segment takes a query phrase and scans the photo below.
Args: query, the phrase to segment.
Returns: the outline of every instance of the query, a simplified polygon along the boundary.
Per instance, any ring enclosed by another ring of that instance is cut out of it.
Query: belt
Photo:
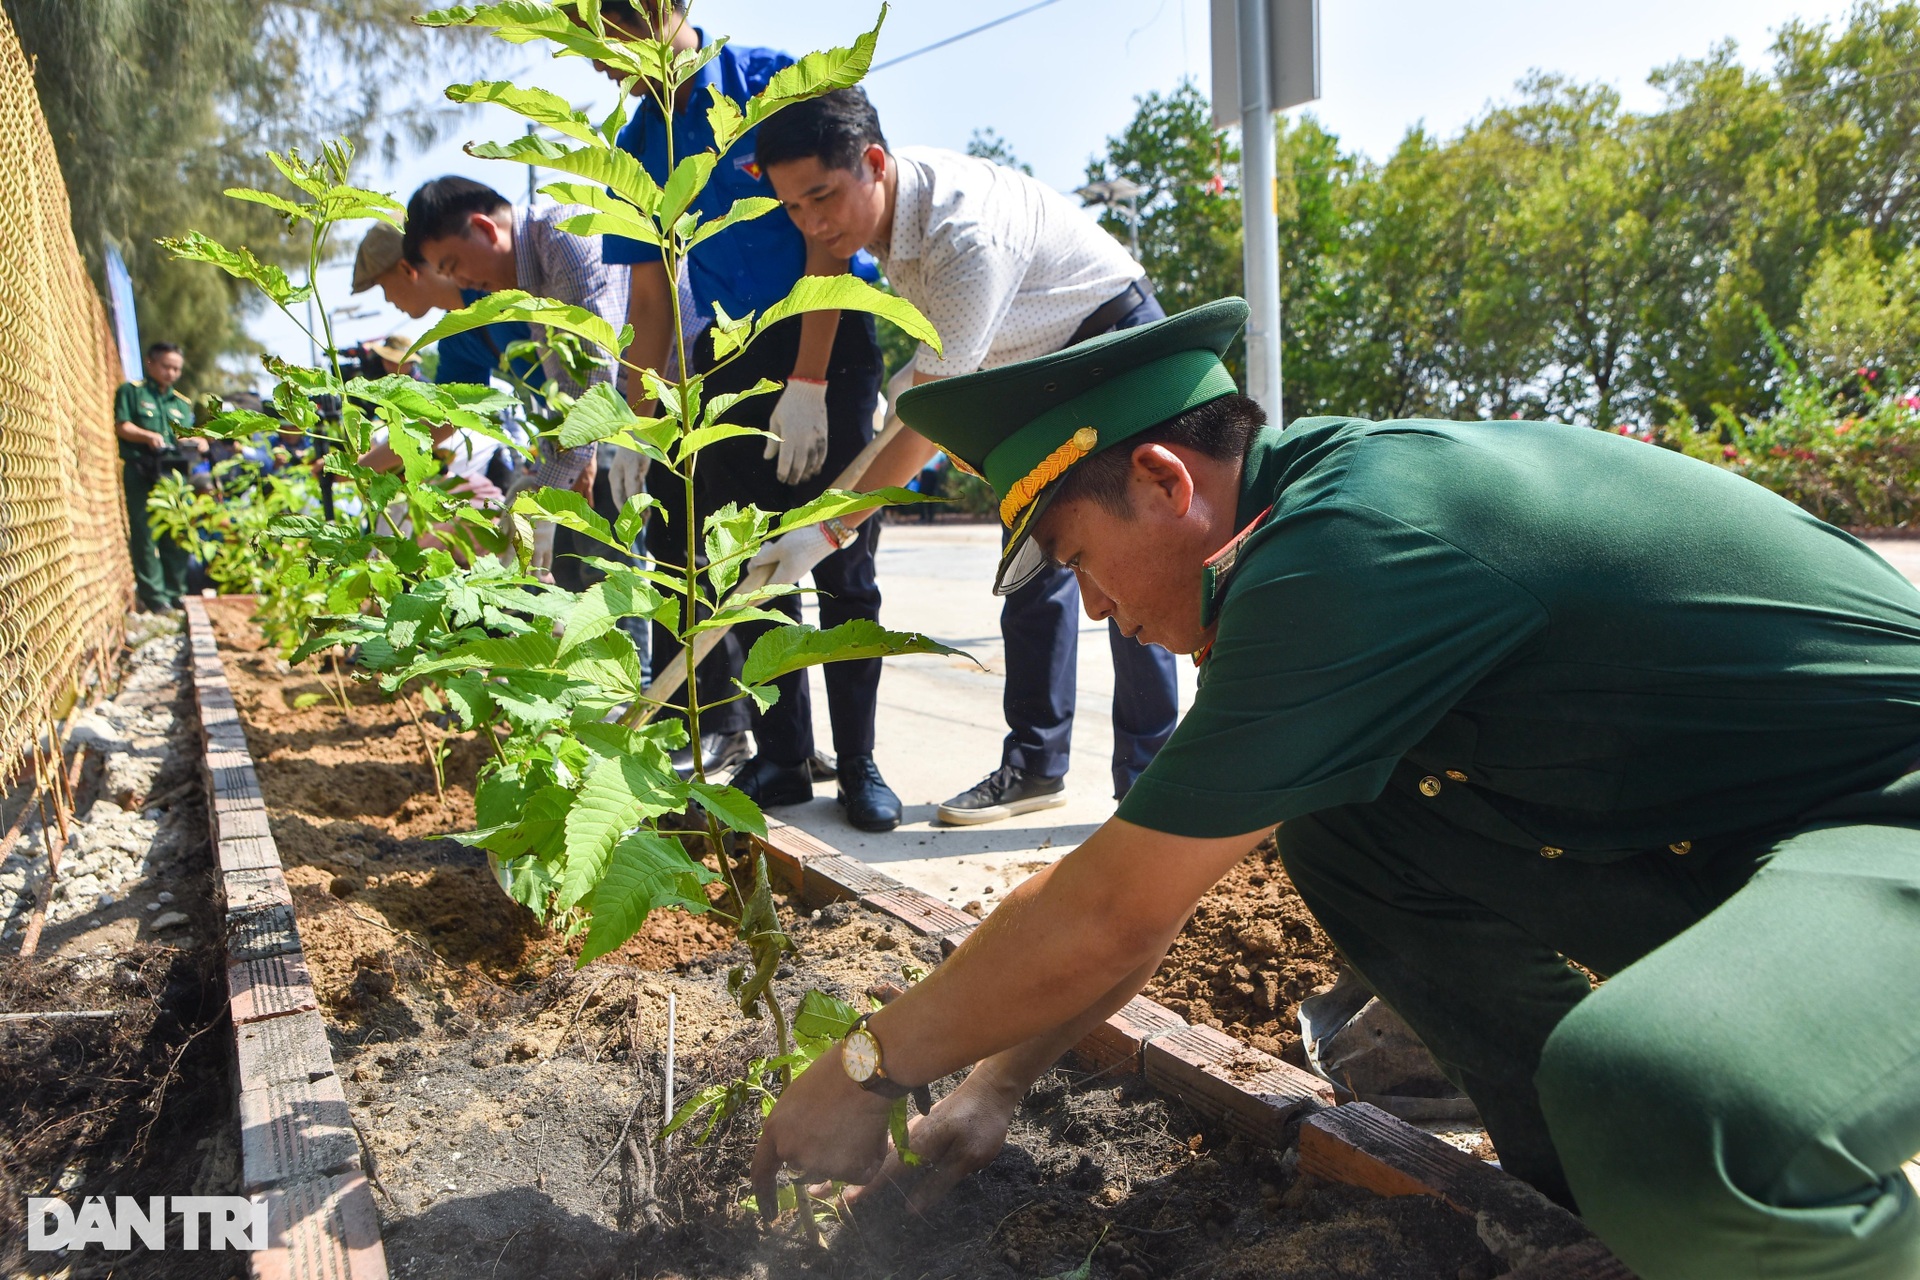
[[[1152,286],[1144,277],[1128,285],[1125,290],[1099,307],[1083,321],[1068,340],[1064,347],[1070,347],[1111,330],[1130,313],[1153,296]]]

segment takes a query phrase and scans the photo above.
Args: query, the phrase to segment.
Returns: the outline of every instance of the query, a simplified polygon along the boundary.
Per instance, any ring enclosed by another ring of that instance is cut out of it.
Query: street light
[[[1124,177],[1095,181],[1079,188],[1074,192],[1087,207],[1111,207],[1119,211],[1124,204],[1123,218],[1129,227],[1131,254],[1137,262],[1140,257],[1138,233],[1140,222],[1137,200],[1148,188]]]

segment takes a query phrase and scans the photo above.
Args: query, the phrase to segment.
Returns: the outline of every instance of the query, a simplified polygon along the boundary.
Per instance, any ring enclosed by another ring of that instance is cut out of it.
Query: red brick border
[[[234,1031],[244,1191],[265,1195],[269,1206],[269,1248],[249,1255],[254,1280],[385,1280],[388,1275],[374,1200],[362,1167],[358,1138],[333,1062],[292,911],[292,902],[245,737],[204,604],[191,598],[185,603],[208,802],[225,921],[227,980]]]

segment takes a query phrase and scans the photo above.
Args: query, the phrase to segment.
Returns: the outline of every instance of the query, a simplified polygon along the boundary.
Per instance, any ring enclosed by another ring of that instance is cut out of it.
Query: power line
[[[949,37],[870,67],[870,73],[879,71],[978,34],[1058,2],[1058,0],[1039,0],[1039,2],[976,27]]]

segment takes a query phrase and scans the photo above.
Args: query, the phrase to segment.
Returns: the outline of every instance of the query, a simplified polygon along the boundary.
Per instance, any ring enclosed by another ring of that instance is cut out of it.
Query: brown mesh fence
[[[71,229],[68,197],[29,67],[12,25],[0,11],[0,776],[12,773],[28,744],[71,705],[87,670],[119,645],[132,587],[120,469],[112,422],[112,397],[121,373],[105,311],[82,263]]]

